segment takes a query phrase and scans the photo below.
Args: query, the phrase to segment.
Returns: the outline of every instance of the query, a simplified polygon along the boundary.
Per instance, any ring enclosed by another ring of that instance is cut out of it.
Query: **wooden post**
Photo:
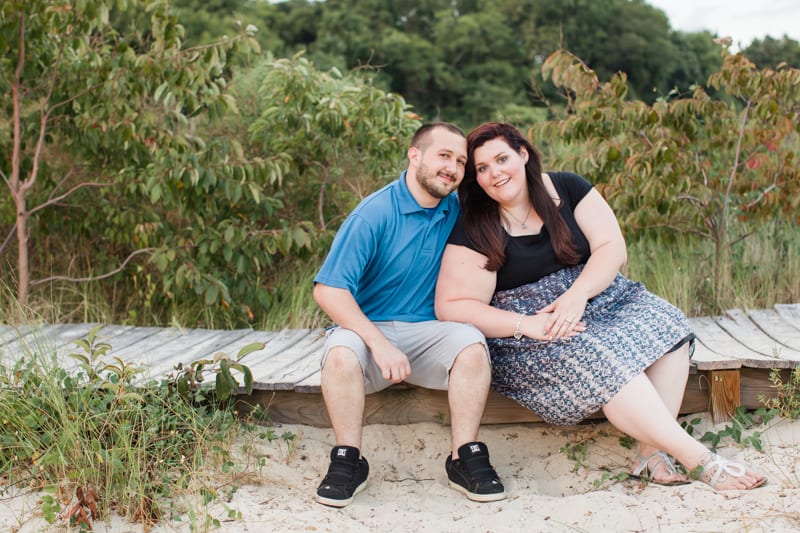
[[[741,401],[740,373],[738,369],[732,370],[712,370],[710,373],[711,383],[710,392],[711,410],[712,418],[715,424],[729,421]]]

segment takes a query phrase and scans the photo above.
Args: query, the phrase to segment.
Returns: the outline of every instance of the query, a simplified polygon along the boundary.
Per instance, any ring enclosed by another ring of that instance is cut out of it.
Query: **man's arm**
[[[383,378],[394,383],[399,383],[408,377],[411,372],[410,366],[407,356],[388,341],[388,340],[364,313],[349,290],[333,287],[319,283],[315,283],[313,295],[317,303],[330,318],[339,326],[353,331],[359,335],[371,350],[373,359],[381,370]]]

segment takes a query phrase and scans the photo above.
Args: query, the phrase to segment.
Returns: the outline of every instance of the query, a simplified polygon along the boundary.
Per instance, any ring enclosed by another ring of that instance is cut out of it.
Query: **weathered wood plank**
[[[710,372],[711,408],[712,417],[715,423],[724,422],[730,420],[731,416],[741,404],[740,370],[715,370]]]
[[[225,339],[226,341],[225,345],[216,346],[215,344],[198,346],[196,351],[192,354],[194,359],[206,358],[205,359],[213,358],[216,353],[223,353],[234,360],[242,348],[254,342],[260,342],[266,346],[276,334],[276,332],[267,331],[245,330],[241,330],[248,332],[241,337]],[[251,358],[265,352],[263,349],[252,353],[247,357]]]
[[[703,339],[698,337],[695,342],[695,350],[691,360],[698,370],[736,369],[742,367],[742,361],[734,358],[725,358],[721,355],[713,350],[703,342]]]
[[[84,354],[83,350],[76,345],[75,341],[86,338],[93,327],[98,326],[94,323],[90,328],[86,329],[77,325],[69,325],[69,329],[74,329],[73,333],[75,333],[74,337],[70,341],[59,346],[56,352],[57,358],[61,361],[67,361],[68,354],[73,353],[79,353]],[[123,333],[131,329],[131,326],[103,326],[97,331],[96,342],[112,344],[109,341],[115,336]]]
[[[62,324],[44,326],[35,329],[30,333],[18,339],[16,343],[8,343],[9,353],[13,358],[18,358],[30,353],[57,354],[59,349],[65,346],[69,346],[73,341],[86,336],[89,331],[98,324]]]
[[[776,304],[774,307],[778,314],[793,326],[800,330],[800,304]]]
[[[20,328],[20,334],[10,333],[6,341],[1,348],[6,355],[16,357],[20,351],[30,350],[31,347],[35,346],[36,342],[40,342],[43,337],[57,330],[59,326],[55,325],[31,325],[26,329]],[[61,326],[62,330],[65,327]]]
[[[321,360],[321,356],[317,358],[317,371],[309,375],[295,385],[294,390],[301,393],[319,393],[321,390],[321,370],[319,367]]]
[[[164,328],[154,327],[137,327],[125,329],[116,333],[115,329],[113,334],[107,337],[101,336],[102,341],[110,343],[112,347],[109,354],[113,356],[120,354],[125,355],[125,350],[145,339],[165,329]],[[104,335],[103,330],[99,333]]]
[[[253,332],[249,329],[242,329],[238,330],[203,330],[199,336],[196,330],[191,330],[171,341],[164,351],[163,355],[159,353],[157,357],[149,357],[144,363],[149,369],[149,374],[153,377],[166,375],[174,370],[175,366],[181,363],[187,366],[197,360],[211,358],[218,352],[223,352],[231,358],[235,358],[237,352],[231,353],[228,349],[233,343]],[[261,337],[267,336],[262,333]]]
[[[20,338],[30,334],[38,328],[36,326],[24,325],[17,327],[13,326],[3,325],[3,329],[0,333],[0,352],[8,345],[18,342]]]
[[[193,346],[215,335],[215,330],[205,329],[187,329],[170,327],[161,329],[150,335],[115,352],[114,355],[126,361],[135,361],[148,366],[152,366],[163,360],[173,357],[176,353],[180,353],[188,347]]]
[[[764,399],[773,398],[777,395],[777,390],[772,384],[769,378],[771,370],[754,368],[743,368],[740,370],[741,382],[741,406],[748,409],[757,409],[764,406]],[[779,371],[785,383],[789,378],[791,369],[783,369]]]
[[[794,327],[782,317],[773,309],[761,309],[757,310],[747,310],[748,317],[765,333],[778,343],[795,350],[800,351],[800,329]]]
[[[446,424],[450,423],[449,408],[446,391],[411,387],[400,384],[374,394],[366,395],[364,424],[388,424],[392,425],[422,422],[435,422]],[[251,396],[237,396],[237,407],[242,413],[258,403],[268,409],[272,422],[299,424],[330,428],[330,421],[320,392],[299,394],[292,391],[279,391],[255,390]],[[542,422],[541,418],[522,406],[494,391],[490,391],[481,424],[533,423]],[[685,414],[703,412],[709,409],[708,379],[694,379],[688,385],[680,413]],[[600,419],[603,414],[597,413],[589,418]]]
[[[727,359],[740,359],[744,365],[762,368],[768,368],[777,367],[784,368],[798,366],[796,361],[772,358],[755,351],[742,344],[721,327],[716,318],[706,317],[689,318],[693,330],[706,346],[713,346],[716,353]]]
[[[242,361],[253,370],[256,393],[272,400],[271,414],[276,421],[322,424],[329,424],[320,392],[320,360],[325,330],[283,330],[278,332],[201,330],[172,328],[140,328],[128,326],[110,325],[98,330],[98,340],[111,344],[110,356],[118,356],[127,362],[150,365],[151,376],[171,371],[178,362],[188,363],[223,352],[233,359],[241,347],[254,342],[265,342],[265,349],[248,354]],[[709,411],[720,418],[738,403],[751,409],[761,406],[761,397],[774,395],[775,391],[768,380],[769,369],[800,366],[800,305],[778,304],[774,310],[731,311],[724,317],[691,318],[690,322],[698,337],[693,363],[694,374],[689,377],[681,413]],[[450,421],[446,391],[431,391],[401,384],[367,397],[366,423],[407,423],[417,421]],[[67,354],[77,350],[73,341],[84,337],[95,324],[35,325],[18,328],[0,324],[0,352],[14,356],[36,350],[55,354],[63,364],[75,368]],[[513,402],[492,392],[484,416],[485,423],[538,422],[540,418]],[[775,346],[781,347],[780,358],[769,357]],[[739,387],[734,383],[736,375],[740,378]]]
[[[770,358],[794,360],[800,362],[800,352],[778,342],[765,333],[742,311],[738,309],[726,310],[727,316],[714,317],[715,321],[736,340],[750,349]]]
[[[266,390],[293,390],[296,384],[319,369],[314,367],[313,361],[318,359],[318,353],[324,340],[321,334],[307,330],[301,330],[302,336],[284,339],[280,344],[267,344],[267,354],[261,354],[258,360],[250,363],[246,362],[253,372],[255,383],[254,388]],[[256,380],[255,376],[260,376]]]

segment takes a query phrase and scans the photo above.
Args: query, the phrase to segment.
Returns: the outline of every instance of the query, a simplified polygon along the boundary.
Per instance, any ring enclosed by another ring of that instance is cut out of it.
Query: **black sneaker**
[[[459,459],[453,460],[450,454],[446,461],[446,470],[448,475],[450,487],[462,492],[471,500],[481,502],[489,502],[504,499],[506,495],[503,485],[493,467],[490,463],[488,450],[485,444],[480,442],[470,442],[458,448]]]
[[[354,496],[365,488],[369,470],[367,460],[361,457],[359,449],[351,446],[335,446],[331,452],[331,462],[327,474],[317,489],[317,501],[322,504],[337,507],[343,507],[352,503]]]

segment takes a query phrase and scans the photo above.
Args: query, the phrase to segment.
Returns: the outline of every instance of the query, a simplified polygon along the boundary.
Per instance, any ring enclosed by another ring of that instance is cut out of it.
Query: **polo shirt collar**
[[[404,170],[399,177],[397,188],[397,194],[398,202],[401,214],[408,214],[416,212],[424,211],[424,209],[415,199],[408,188],[406,181],[407,170]],[[449,207],[448,203],[444,197],[439,202],[436,208],[437,212],[449,212]]]

